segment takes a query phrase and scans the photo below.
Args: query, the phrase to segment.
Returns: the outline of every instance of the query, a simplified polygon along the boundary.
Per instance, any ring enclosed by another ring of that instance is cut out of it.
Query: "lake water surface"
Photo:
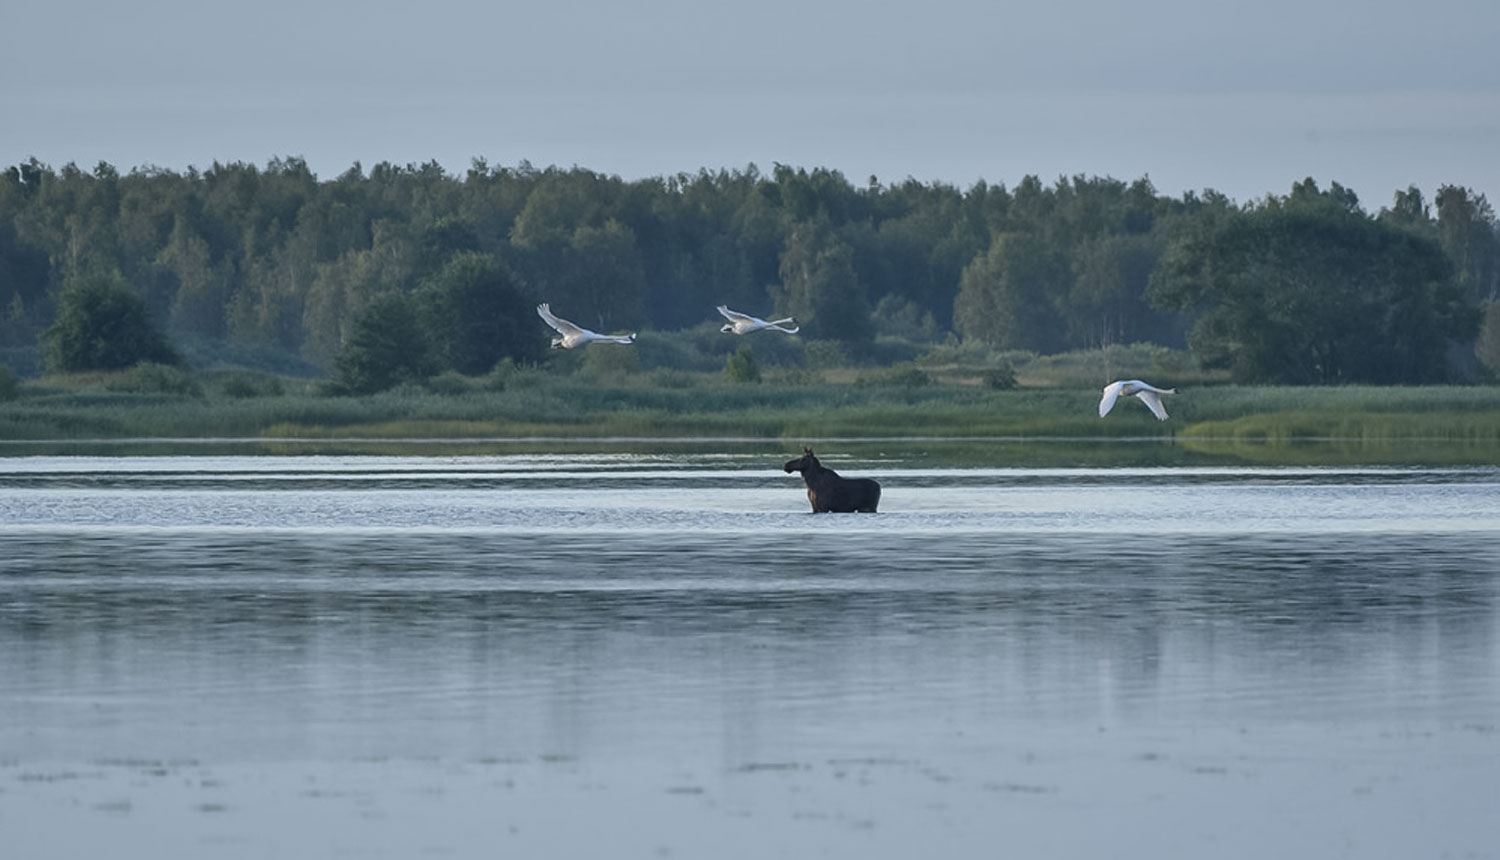
[[[880,515],[809,515],[799,478],[780,472],[781,455],[729,453],[463,457],[0,457],[0,857],[384,857],[1216,857],[1498,857],[1500,841],[1500,469],[1017,469],[943,468],[897,457],[826,462],[884,485]]]

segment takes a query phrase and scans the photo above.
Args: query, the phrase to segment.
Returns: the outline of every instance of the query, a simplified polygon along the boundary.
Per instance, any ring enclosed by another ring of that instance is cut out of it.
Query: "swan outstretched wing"
[[[800,329],[794,317],[789,317],[777,320],[769,321],[747,314],[732,310],[721,304],[717,309],[732,325],[732,331],[741,334],[759,330],[772,329],[790,334],[796,334]]]
[[[585,334],[586,330],[571,322],[558,317],[551,312],[549,303],[543,303],[537,306],[538,315],[550,326],[564,336],[574,336]]]
[[[1176,389],[1162,389],[1139,380],[1120,380],[1105,386],[1099,405],[1099,414],[1101,418],[1109,413],[1119,397],[1133,395],[1139,397],[1158,420],[1166,420],[1168,416],[1160,395],[1176,393]]]
[[[1108,385],[1103,390],[1103,395],[1099,403],[1098,413],[1101,418],[1105,416],[1110,412],[1119,397],[1122,385],[1119,381]]]
[[[731,310],[725,305],[721,305],[716,308],[722,315],[732,322],[759,322],[756,319],[746,314]]]
[[[1158,420],[1167,420],[1168,414],[1160,397],[1157,392],[1169,393],[1163,390],[1152,388],[1148,388],[1137,391],[1136,396],[1144,402]]]

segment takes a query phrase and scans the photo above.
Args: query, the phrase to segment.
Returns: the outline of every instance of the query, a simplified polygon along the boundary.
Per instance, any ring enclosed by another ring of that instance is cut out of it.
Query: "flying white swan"
[[[1108,414],[1120,396],[1136,395],[1148,407],[1158,420],[1166,420],[1168,415],[1160,397],[1164,394],[1176,394],[1175,388],[1163,389],[1155,387],[1139,380],[1120,380],[1103,387],[1103,395],[1099,404],[1099,414],[1101,418]]]
[[[768,322],[762,319],[732,310],[723,304],[716,308],[729,321],[721,328],[722,332],[739,334],[743,335],[755,331],[769,329],[784,332],[789,334],[798,332],[800,328],[793,317]],[[788,323],[792,324],[791,329],[784,326]]]
[[[569,321],[560,318],[551,313],[549,303],[542,303],[536,308],[539,316],[561,335],[552,339],[551,344],[552,348],[561,348],[572,349],[595,341],[628,344],[635,342],[635,333],[624,335],[603,335],[583,328]]]

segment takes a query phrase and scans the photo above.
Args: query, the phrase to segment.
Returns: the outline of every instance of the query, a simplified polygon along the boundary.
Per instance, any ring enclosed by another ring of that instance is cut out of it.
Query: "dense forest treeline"
[[[90,345],[139,324],[161,330],[136,337],[152,361],[188,355],[283,372],[329,373],[365,391],[441,371],[482,374],[504,359],[526,364],[544,358],[549,333],[532,308],[545,300],[561,315],[598,330],[716,331],[718,303],[763,316],[797,316],[801,343],[830,345],[855,361],[881,361],[890,342],[933,345],[954,340],[1044,354],[1142,341],[1190,349],[1205,367],[1225,368],[1240,382],[1424,384],[1500,369],[1500,226],[1487,199],[1464,188],[1444,185],[1430,202],[1415,187],[1394,194],[1391,205],[1367,212],[1351,189],[1305,180],[1286,193],[1239,205],[1214,191],[1164,197],[1149,182],[1082,176],[962,189],[939,183],[852,184],[835,170],[750,167],[631,181],[578,168],[493,167],[477,159],[463,176],[448,175],[436,164],[355,166],[336,178],[320,181],[299,158],[188,170],[50,167],[34,159],[0,174],[0,363],[22,374],[103,366],[125,360]],[[723,354],[734,352],[738,338],[721,337]]]

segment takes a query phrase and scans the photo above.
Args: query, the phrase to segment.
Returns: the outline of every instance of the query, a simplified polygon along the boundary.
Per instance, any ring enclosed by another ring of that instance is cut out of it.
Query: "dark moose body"
[[[880,485],[875,480],[862,478],[854,479],[841,477],[836,472],[821,465],[810,448],[804,448],[803,456],[783,464],[786,473],[801,472],[808,490],[808,497],[814,513],[829,512],[876,512],[881,492]]]

